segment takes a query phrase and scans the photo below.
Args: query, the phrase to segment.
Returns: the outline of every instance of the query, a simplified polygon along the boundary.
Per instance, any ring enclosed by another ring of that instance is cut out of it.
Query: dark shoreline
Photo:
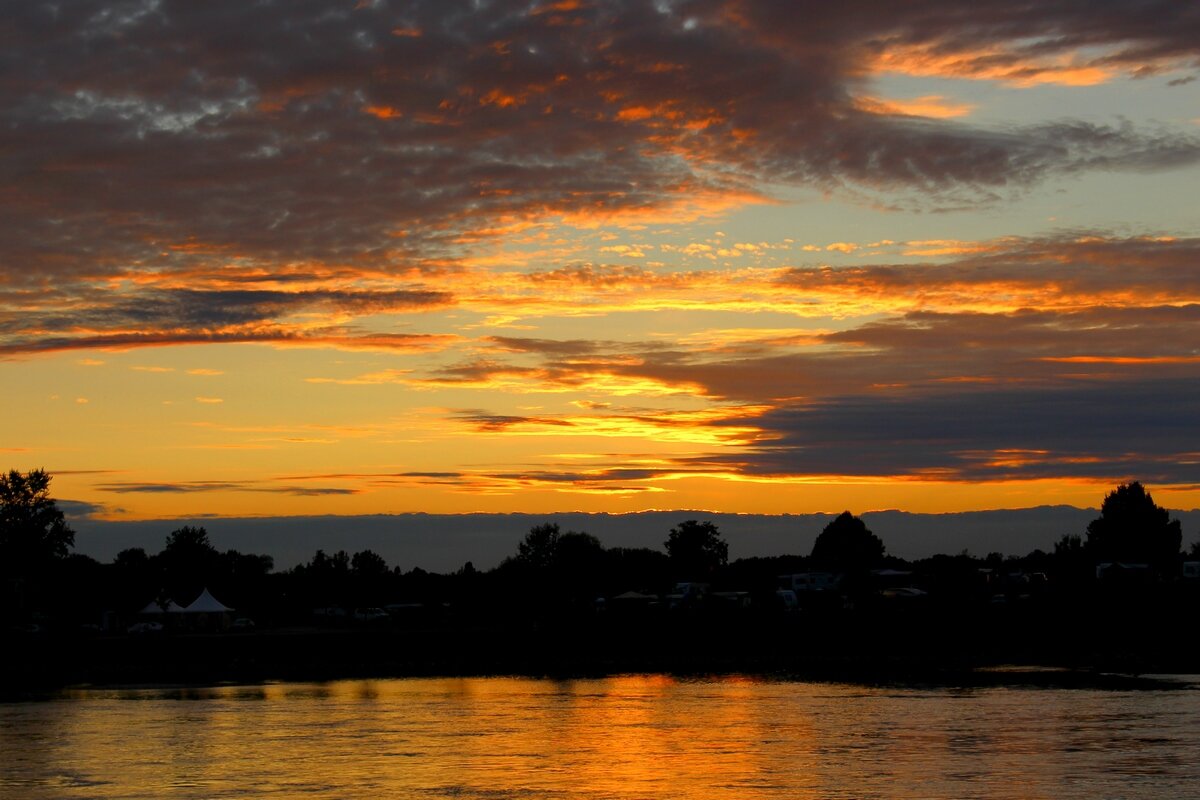
[[[668,674],[683,677],[750,675],[766,678],[902,686],[981,687],[1012,685],[1053,688],[1130,689],[1172,689],[1186,684],[1155,679],[1153,675],[1200,674],[1200,653],[1185,639],[1108,638],[1104,640],[1026,632],[1018,637],[928,628],[901,633],[885,624],[851,624],[836,625],[758,624],[619,626],[609,625],[437,626],[405,629],[299,628],[233,633],[170,633],[162,636],[10,637],[5,649],[11,654],[0,669],[0,700],[24,699],[73,687],[92,688],[237,685],[377,678],[499,676],[590,678],[624,674]]]

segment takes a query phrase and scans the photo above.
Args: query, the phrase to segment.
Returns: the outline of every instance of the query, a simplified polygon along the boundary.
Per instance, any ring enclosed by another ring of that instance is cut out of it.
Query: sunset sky
[[[1200,507],[1200,3],[1066,0],[808,3],[789,0],[487,2],[85,1],[7,3],[0,33],[0,467],[52,471],[55,495],[108,520],[214,516],[683,509],[762,513],[889,509],[932,512],[1058,504],[1095,505],[1116,482],[1138,478],[1169,508]]]

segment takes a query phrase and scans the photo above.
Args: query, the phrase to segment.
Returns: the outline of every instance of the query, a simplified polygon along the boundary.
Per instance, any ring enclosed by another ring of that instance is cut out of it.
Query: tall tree
[[[1179,558],[1182,539],[1181,523],[1171,518],[1167,510],[1155,504],[1150,493],[1137,481],[1127,484],[1122,484],[1105,496],[1099,516],[1087,526],[1087,548],[1095,560],[1147,564],[1162,574],[1172,573]]]
[[[824,528],[815,540],[811,555],[813,562],[828,569],[847,572],[869,569],[879,563],[885,555],[885,548],[882,540],[871,532],[863,521],[848,511],[844,511]]]
[[[0,561],[6,569],[17,573],[35,571],[58,559],[65,558],[74,543],[74,533],[48,492],[52,477],[40,468],[24,473],[14,470],[0,476]]]
[[[677,577],[689,580],[707,579],[720,567],[724,566],[728,559],[728,545],[723,539],[717,526],[710,522],[699,522],[695,520],[688,520],[671,529],[668,538],[664,545]]]

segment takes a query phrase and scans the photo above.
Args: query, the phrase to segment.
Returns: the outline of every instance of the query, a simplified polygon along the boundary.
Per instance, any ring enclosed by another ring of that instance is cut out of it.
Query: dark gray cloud
[[[434,344],[440,337],[409,334],[371,334],[346,328],[298,329],[283,324],[291,314],[318,312],[362,316],[378,313],[412,312],[439,308],[453,302],[448,292],[429,290],[301,290],[295,291],[232,289],[219,290],[149,289],[130,295],[114,295],[102,290],[47,292],[40,296],[49,306],[47,310],[0,316],[0,356],[71,349],[124,348],[160,345],[236,342],[291,343],[338,341],[344,346],[419,349],[423,342]],[[0,291],[0,301],[20,302],[21,292]]]
[[[1103,302],[1105,293],[1132,294],[1130,302],[1153,302],[1155,297],[1200,298],[1200,238],[1115,238],[1092,231],[1079,231],[1061,235],[1031,239],[1012,239],[982,245],[981,251],[960,256],[947,263],[872,264],[863,266],[790,268],[781,275],[780,283],[801,291],[822,289],[857,290],[869,296],[888,296],[906,292],[960,290],[975,294],[1013,288],[1040,291],[1040,302],[1053,303],[1073,294],[1081,296],[1080,300]]]
[[[1084,381],[1052,388],[1006,388],[831,397],[812,404],[779,407],[754,420],[768,435],[745,455],[721,459],[753,474],[827,474],[893,476],[972,481],[1072,477],[1123,480],[1132,478],[1159,483],[1191,483],[1200,480],[1200,462],[1192,434],[1200,424],[1200,379],[1191,377],[1143,381]]]
[[[272,290],[199,290],[175,289],[143,291],[130,298],[93,297],[94,303],[68,314],[34,313],[0,321],[0,331],[18,334],[26,330],[62,329],[75,325],[87,328],[138,328],[150,331],[166,328],[203,329],[209,330],[273,321],[289,314],[305,311],[320,310],[360,315],[434,308],[448,304],[453,299],[447,292],[426,290],[356,291],[316,290],[288,292]]]
[[[470,5],[439,2],[379,3],[81,2],[63,5],[9,3],[0,59],[1,255],[7,282],[33,286],[46,279],[180,268],[202,257],[388,265],[453,253],[498,213],[592,212],[642,208],[701,189],[751,191],[761,180],[893,188],[980,198],[1057,173],[1097,169],[1159,169],[1197,160],[1200,144],[1194,133],[1069,121],[1004,131],[860,111],[854,103],[866,60],[898,48],[923,46],[945,54],[984,50],[1019,75],[1024,61],[1094,47],[1102,64],[1152,71],[1165,59],[1196,63],[1197,13],[1186,3],[1001,2],[831,5],[798,13],[790,3],[725,1],[650,3],[607,0],[551,10],[516,1]]]
[[[911,312],[898,318],[864,324],[858,328],[831,333],[822,337],[826,343],[850,345],[903,358],[911,369],[929,364],[920,354],[928,354],[937,360],[943,377],[978,376],[1013,377],[1036,375],[1039,369],[1046,369],[1044,359],[1063,359],[1083,357],[1119,358],[1189,358],[1196,355],[1200,336],[1191,333],[1200,322],[1200,305],[1122,308],[1094,307],[1079,311],[1020,310],[1010,313]],[[1020,373],[1003,372],[1004,363],[1021,362]],[[957,365],[967,368],[973,363],[977,366],[960,375],[947,371]]]
[[[733,343],[714,352],[662,347],[659,342],[625,343],[607,350],[603,342],[564,342],[562,347],[531,344],[523,352],[540,357],[538,366],[519,366],[495,359],[454,366],[442,379],[448,382],[484,381],[497,376],[522,376],[569,385],[581,374],[602,373],[633,379],[651,379],[670,385],[700,385],[709,397],[750,403],[859,394],[904,388],[979,384],[997,386],[1018,382],[1048,387],[1085,376],[1098,380],[1195,375],[1200,361],[1200,305],[1142,307],[1096,307],[1079,310],[1021,310],[1003,313],[953,312],[912,312],[813,337],[820,347],[792,348],[772,342]]]
[[[741,26],[784,47],[796,39],[815,43],[826,42],[829,49],[861,37],[864,50],[882,52],[899,45],[933,45],[937,52],[967,57],[962,71],[992,69],[1001,66],[1026,68],[1031,58],[1084,48],[1120,45],[1113,51],[1098,54],[1082,64],[1128,65],[1138,69],[1155,59],[1177,59],[1184,63],[1196,63],[1200,15],[1194,7],[1167,2],[1098,3],[1093,0],[1051,0],[1047,2],[991,0],[964,5],[942,0],[919,0],[898,5],[884,0],[865,0],[851,6],[825,5],[797,14],[789,0],[704,0],[687,6],[721,10]]]
[[[56,504],[69,521],[84,519],[90,519],[108,510],[105,506],[90,502],[65,499],[56,499]]]

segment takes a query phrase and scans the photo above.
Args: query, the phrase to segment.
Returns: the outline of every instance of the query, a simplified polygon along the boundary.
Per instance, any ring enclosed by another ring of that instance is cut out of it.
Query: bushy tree
[[[568,572],[585,569],[593,568],[601,558],[604,548],[602,544],[598,538],[585,532],[569,531],[560,535],[557,542],[554,555],[554,563],[558,568]]]
[[[388,567],[385,559],[370,549],[357,552],[351,557],[350,566],[355,575],[360,578],[375,578],[388,574]]]
[[[217,560],[217,570],[209,588],[221,601],[243,613],[256,614],[268,603],[270,575],[274,566],[274,559],[268,555],[244,553],[231,549],[220,554]]]
[[[882,540],[871,532],[862,520],[845,510],[824,528],[815,540],[811,555],[813,563],[828,569],[843,571],[852,571],[868,569],[876,565],[884,558],[885,548]]]
[[[285,574],[284,581],[291,595],[307,608],[347,607],[353,603],[351,587],[352,577],[350,566],[351,557],[342,549],[331,555],[319,548],[310,561],[296,566]]]
[[[350,567],[352,578],[352,589],[351,598],[357,607],[381,606],[388,601],[389,588],[393,574],[389,569],[385,559],[374,551],[368,549],[354,553],[350,560]]]
[[[1094,567],[1091,563],[1082,536],[1070,534],[1063,534],[1055,544],[1052,560],[1053,568],[1056,574],[1056,580],[1077,584],[1090,580],[1094,574]]]
[[[323,549],[318,549],[307,567],[314,575],[322,578],[333,575],[342,575],[347,574],[350,568],[350,555],[344,550],[339,550],[331,556],[325,553]]]
[[[6,474],[0,474],[0,563],[6,571],[18,574],[38,571],[57,559],[64,559],[74,544],[74,532],[66,522],[64,515],[49,494],[51,478],[44,470],[36,469],[27,473],[11,470]]]
[[[1180,555],[1182,532],[1179,520],[1171,519],[1167,510],[1155,504],[1150,493],[1138,482],[1120,485],[1106,496],[1101,507],[1101,514],[1087,526],[1087,547],[1094,560],[1131,563],[1145,563],[1164,575],[1173,572]]]
[[[1067,559],[1075,559],[1085,551],[1084,545],[1081,535],[1063,534],[1059,540],[1054,544],[1054,554],[1056,558]]]
[[[173,531],[167,536],[164,549],[164,553],[192,556],[215,552],[204,527],[184,526]]]
[[[554,554],[553,567],[555,581],[558,585],[558,595],[577,603],[590,601],[598,594],[603,581],[604,547],[598,538],[585,532],[568,531],[559,536]]]
[[[559,526],[553,522],[532,527],[529,532],[518,546],[517,561],[524,566],[536,569],[543,569],[551,567],[555,560],[560,533]]]
[[[671,529],[668,538],[664,545],[677,577],[689,580],[697,580],[711,577],[718,568],[724,566],[728,560],[728,544],[723,540],[717,526],[710,522],[699,522],[695,520],[688,520]]]
[[[166,537],[165,546],[158,557],[163,573],[163,588],[167,595],[181,604],[190,603],[217,576],[219,552],[210,543],[205,527],[184,526],[173,531]]]

